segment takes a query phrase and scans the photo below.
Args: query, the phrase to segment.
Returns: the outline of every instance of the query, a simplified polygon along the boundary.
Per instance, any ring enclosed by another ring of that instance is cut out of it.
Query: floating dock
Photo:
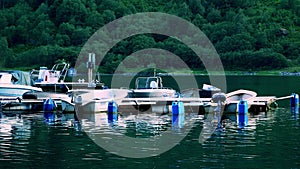
[[[52,96],[56,95],[52,93],[38,98],[22,98],[18,97],[14,98],[11,97],[7,98],[0,98],[0,105],[1,111],[32,111],[36,112],[43,111],[43,107],[44,101],[50,98],[52,98],[55,102],[57,106],[58,110],[61,109],[61,105],[62,99],[65,97],[58,97],[61,96],[65,96],[63,95],[58,95],[60,96],[54,97]]]
[[[203,108],[211,105],[211,98],[124,98],[121,103],[118,104],[119,113],[120,112],[129,112],[133,113],[138,112],[148,112],[146,111],[161,113],[167,113],[171,112],[172,101],[173,102],[183,102],[183,103],[185,107],[185,112],[195,112],[204,111]]]
[[[198,112],[199,114],[203,114],[207,112],[209,107],[217,107],[218,103],[214,103],[211,98],[124,98],[120,104],[118,104],[119,112],[144,112],[146,111],[162,113],[169,113],[171,109],[172,102],[183,102],[185,109],[185,113],[193,113]],[[284,97],[280,98],[276,98],[275,96],[262,96],[258,97],[254,97],[248,100],[249,111],[254,112],[264,112],[270,110],[271,104],[278,100],[287,99],[291,97],[291,96]],[[225,108],[224,109],[224,113],[228,112],[235,113],[237,112],[237,106],[240,101],[236,101],[226,102],[226,100],[223,104]]]
[[[121,100],[118,104],[118,112],[129,113],[152,112],[168,114],[172,111],[172,102],[182,102],[185,109],[185,113],[196,113],[203,114],[207,112],[210,107],[217,107],[218,103],[212,102],[212,98],[198,98],[194,97],[190,98],[163,98],[125,98]],[[42,111],[45,98],[35,99],[8,98],[0,98],[1,110],[6,111],[13,111],[17,110],[26,111]],[[278,98],[274,96],[258,96],[247,100],[249,107],[249,112],[264,112],[269,110],[272,104],[278,100],[288,99],[293,96],[287,96]],[[237,105],[239,101],[234,101],[228,102],[226,101],[221,103],[224,107],[224,113],[229,112],[233,113],[237,112]],[[52,98],[58,105],[58,111],[60,107],[59,106],[63,99],[61,98]]]

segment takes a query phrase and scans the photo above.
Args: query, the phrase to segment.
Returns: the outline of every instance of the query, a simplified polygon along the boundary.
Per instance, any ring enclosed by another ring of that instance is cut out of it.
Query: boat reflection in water
[[[22,158],[22,156],[26,156],[27,152],[26,152],[28,141],[31,137],[32,132],[31,134],[32,129],[31,122],[25,117],[24,119],[19,113],[13,114],[2,114],[0,109],[0,154],[5,156],[1,160],[9,159],[10,157],[14,157],[16,161],[18,158]]]
[[[114,113],[110,118],[110,114],[106,113],[98,113],[78,112],[78,118],[82,125],[82,127],[86,134],[97,144],[108,151],[118,155],[134,158],[138,158],[154,156],[160,154],[169,150],[180,142],[188,134],[190,130],[195,124],[195,120],[204,117],[197,114],[188,114],[182,119],[183,115],[177,116],[176,120],[171,121],[175,118],[171,114],[151,113],[147,112],[131,113],[120,113],[122,112]]]

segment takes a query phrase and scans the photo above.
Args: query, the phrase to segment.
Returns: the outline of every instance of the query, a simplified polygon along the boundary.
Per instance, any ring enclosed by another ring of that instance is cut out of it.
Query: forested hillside
[[[123,16],[140,12],[153,12],[157,11],[179,16],[191,22],[200,28],[208,37],[215,46],[226,70],[259,70],[278,69],[290,66],[296,66],[300,64],[299,50],[300,40],[300,1],[296,0],[172,0],[168,1],[164,0],[0,0],[0,68],[12,68],[23,67],[32,68],[44,65],[52,66],[56,61],[64,59],[74,65],[81,48],[89,37],[105,24]],[[195,62],[196,56],[188,47],[169,37],[148,34],[132,37],[122,41],[108,53],[101,71],[109,73],[113,71],[122,59],[134,52],[151,47],[166,49],[181,57],[193,69],[204,69]]]

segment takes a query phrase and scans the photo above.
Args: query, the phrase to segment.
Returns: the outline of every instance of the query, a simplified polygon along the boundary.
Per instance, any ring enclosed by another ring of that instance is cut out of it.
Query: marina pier
[[[204,114],[209,107],[217,107],[217,103],[213,102],[211,98],[166,98],[163,97],[159,98],[124,98],[119,101],[117,105],[119,112],[130,113],[146,112],[149,111],[159,113],[171,113],[172,108],[171,107],[173,102],[182,102],[185,109],[185,113],[195,113]],[[68,100],[60,94],[53,94],[51,95],[46,95],[43,97],[27,99],[18,98],[0,98],[1,108],[2,106],[2,111],[11,111],[15,110],[22,111],[42,111],[43,104],[46,99],[52,98],[58,106],[58,110],[64,111],[61,106],[62,102],[66,102],[71,105],[75,106],[70,99]],[[247,100],[249,107],[249,111],[256,112],[264,112],[270,109],[272,104],[279,100],[290,99],[292,95],[290,96],[280,97],[278,98],[274,96],[258,96]],[[223,104],[225,113],[233,113],[237,112],[237,105],[240,101],[226,101],[221,104]],[[113,101],[113,99],[110,100]]]

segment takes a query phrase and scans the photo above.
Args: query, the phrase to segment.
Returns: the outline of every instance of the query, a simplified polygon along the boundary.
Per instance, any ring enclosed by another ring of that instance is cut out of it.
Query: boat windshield
[[[136,89],[147,89],[162,88],[162,84],[161,83],[162,81],[160,77],[140,77],[136,79]]]

